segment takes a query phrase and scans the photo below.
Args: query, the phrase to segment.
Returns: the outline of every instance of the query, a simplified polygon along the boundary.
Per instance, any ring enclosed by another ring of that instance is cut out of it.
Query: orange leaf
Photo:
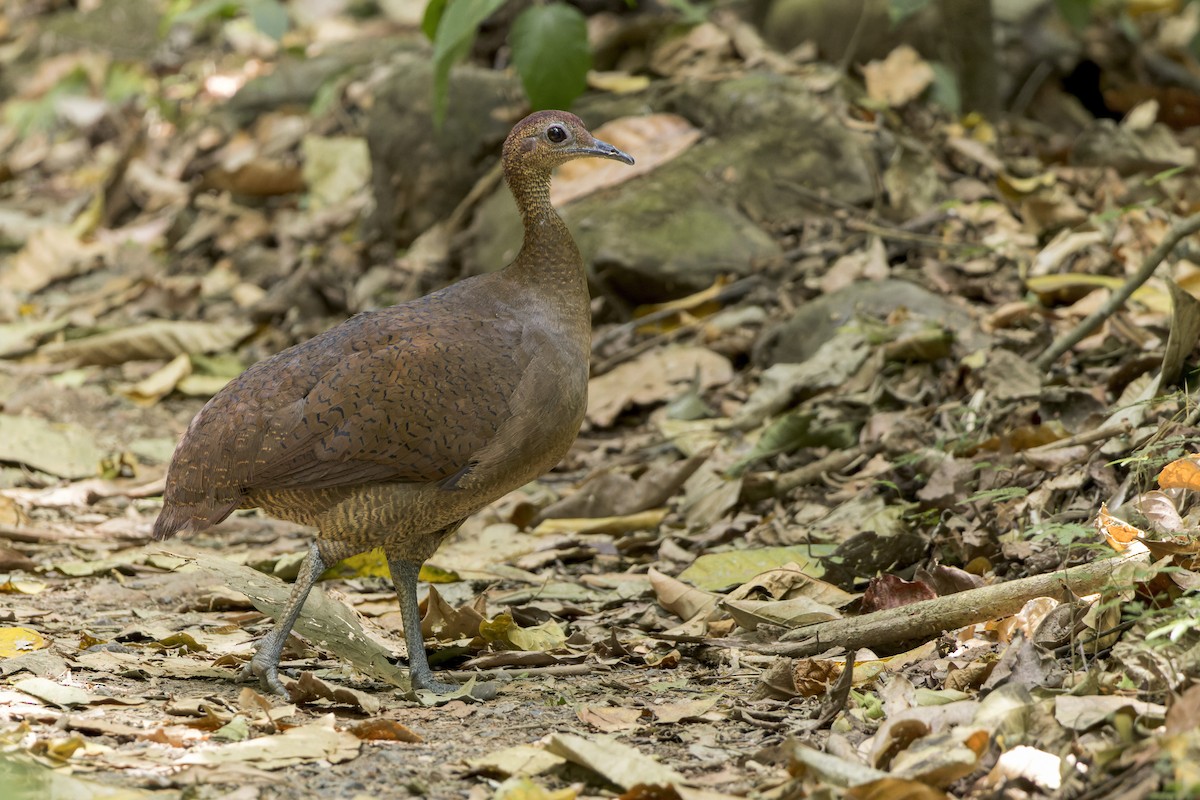
[[[1200,456],[1194,456],[1174,461],[1165,466],[1156,478],[1161,489],[1177,488],[1196,490],[1200,490]]]
[[[1109,513],[1105,503],[1102,503],[1095,522],[1097,530],[1104,536],[1111,547],[1118,552],[1123,552],[1127,547],[1129,543],[1136,539],[1144,539],[1145,535],[1143,531],[1113,516]]]

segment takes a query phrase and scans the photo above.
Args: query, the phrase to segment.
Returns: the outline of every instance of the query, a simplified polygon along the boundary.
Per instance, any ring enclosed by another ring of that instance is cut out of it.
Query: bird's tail
[[[195,489],[186,485],[171,474],[173,470],[169,470],[163,508],[153,525],[153,538],[161,542],[181,532],[200,531],[219,523],[239,507],[243,498],[242,493],[215,492]]]
[[[153,527],[153,538],[161,542],[179,533],[203,530],[224,520],[240,505],[240,500],[233,500],[222,503],[211,502],[197,505],[173,504],[166,504],[155,521]]]

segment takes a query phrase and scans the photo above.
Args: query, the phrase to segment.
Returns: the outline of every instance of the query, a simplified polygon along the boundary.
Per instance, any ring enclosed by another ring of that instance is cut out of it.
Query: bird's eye
[[[546,134],[548,140],[553,143],[561,143],[567,139],[568,135],[564,127],[557,125],[552,125],[547,129]]]

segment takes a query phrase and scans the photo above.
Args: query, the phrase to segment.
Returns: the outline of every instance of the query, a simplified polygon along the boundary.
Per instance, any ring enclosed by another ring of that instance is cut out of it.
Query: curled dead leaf
[[[348,730],[360,739],[367,741],[395,741],[411,743],[419,743],[424,741],[420,735],[396,720],[384,718],[372,718],[348,727]]]
[[[1181,489],[1200,490],[1200,456],[1193,456],[1173,461],[1162,468],[1157,478],[1158,485],[1162,489]]]

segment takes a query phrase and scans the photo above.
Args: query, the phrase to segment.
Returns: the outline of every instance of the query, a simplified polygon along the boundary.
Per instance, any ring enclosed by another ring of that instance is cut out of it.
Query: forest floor
[[[1141,90],[1121,123],[1091,119],[1060,92],[1039,97],[1028,118],[995,124],[942,112],[925,94],[934,73],[913,50],[844,76],[809,50],[765,57],[747,30],[722,17],[643,45],[663,86],[771,69],[809,87],[839,126],[875,141],[877,203],[850,204],[807,190],[766,225],[780,255],[656,306],[597,293],[590,406],[579,440],[555,471],[475,514],[422,571],[424,630],[434,668],[499,684],[495,700],[417,697],[405,690],[403,630],[385,566],[371,553],[331,568],[283,654],[293,698],[274,697],[236,680],[306,551],[311,532],[249,510],[206,532],[160,543],[150,538],[173,445],[208,397],[248,365],[392,297],[412,296],[458,277],[455,236],[424,236],[395,256],[366,230],[372,204],[365,130],[378,73],[359,61],[307,101],[247,117],[227,108],[237,89],[270,70],[283,51],[244,15],[192,14],[167,34],[89,24],[87,14],[47,1],[0,15],[0,60],[7,72],[0,145],[0,798],[353,798],[1104,797],[1189,796],[1200,783],[1200,714],[1193,493],[1200,488],[1200,460],[1192,460],[1200,410],[1188,389],[1200,327],[1199,131],[1165,112],[1197,107],[1196,96]],[[606,130],[650,170],[706,140],[684,109],[676,115],[606,119]],[[353,42],[419,35],[396,19],[340,17],[324,29]],[[563,175],[577,193],[636,190],[643,173],[614,179]],[[1174,9],[1146,31],[1145,48],[1196,14]],[[298,27],[288,47],[321,51],[320,36]],[[121,55],[144,39],[151,58],[139,63]]]

